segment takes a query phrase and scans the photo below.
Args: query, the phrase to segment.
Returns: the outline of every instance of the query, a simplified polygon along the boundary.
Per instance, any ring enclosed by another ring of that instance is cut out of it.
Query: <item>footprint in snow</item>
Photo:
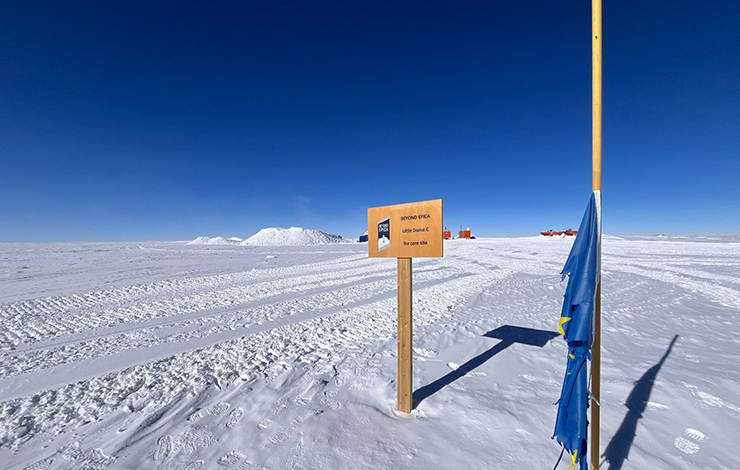
[[[706,435],[702,432],[691,428],[689,428],[685,430],[685,435],[697,441],[702,441],[706,439]]]
[[[185,467],[185,470],[202,470],[204,466],[204,461],[202,460],[198,460],[190,463]]]
[[[282,398],[275,401],[273,409],[271,411],[271,416],[275,417],[278,416],[287,410],[287,400]]]
[[[681,451],[687,454],[696,454],[699,450],[699,445],[694,443],[682,436],[680,436],[675,438],[674,442],[674,446]]]
[[[265,429],[269,427],[272,423],[272,420],[268,418],[264,418],[258,425],[258,427],[261,429]]]
[[[370,379],[366,377],[357,377],[351,385],[349,386],[349,390],[365,390],[370,384]]]
[[[154,458],[156,460],[161,460],[166,458],[172,453],[174,449],[172,435],[166,435],[159,438],[157,442],[158,447],[155,453]]]
[[[236,451],[232,451],[227,454],[221,457],[217,460],[217,464],[223,466],[231,466],[235,464],[246,457],[244,455]]]
[[[50,458],[49,458],[42,460],[35,463],[29,466],[25,467],[25,469],[23,470],[42,470],[48,468],[53,463],[54,459]]]
[[[299,463],[303,452],[303,444],[301,438],[301,442],[298,442],[291,450],[293,455],[287,459],[285,463],[283,468],[286,470],[292,470],[299,467]]]
[[[203,428],[192,428],[181,433],[176,441],[176,448],[181,450],[183,454],[188,455],[201,448],[209,447],[217,442],[215,435],[210,430]]]
[[[335,399],[337,394],[337,390],[330,390],[325,392],[324,393],[324,397],[320,400],[320,404],[327,407],[333,411],[337,410],[341,407],[341,403]]]
[[[242,417],[245,411],[241,408],[234,408],[229,415],[229,419],[225,425],[227,428],[231,428],[235,427]]]
[[[229,409],[230,408],[230,404],[222,402],[212,406],[208,409],[208,412],[212,415],[219,415],[223,413]]]
[[[311,398],[297,397],[293,400],[294,405],[303,406],[307,405],[311,400]]]
[[[683,436],[676,437],[674,441],[674,446],[681,451],[687,454],[695,454],[699,452],[700,446],[695,442],[700,442],[706,439],[706,435],[702,432],[688,427],[685,431]]]
[[[319,403],[323,405],[334,411],[339,409],[341,407],[341,403],[335,400],[328,397],[324,397]]]
[[[271,442],[275,444],[282,444],[288,438],[288,434],[283,430],[280,430],[271,438]]]

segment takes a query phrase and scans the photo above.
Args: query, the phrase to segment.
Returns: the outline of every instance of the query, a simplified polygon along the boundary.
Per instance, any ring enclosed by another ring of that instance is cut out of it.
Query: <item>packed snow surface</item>
[[[266,228],[261,230],[251,237],[243,241],[241,245],[268,246],[297,246],[322,245],[336,243],[344,243],[348,241],[338,235],[328,234],[318,230],[301,228],[302,227],[291,227],[287,229],[281,228]]]
[[[414,385],[416,406],[409,416],[396,411],[396,260],[367,258],[366,244],[339,244],[316,246],[208,246],[173,243],[0,244],[0,468],[21,469],[461,469],[552,468],[561,450],[551,438],[568,348],[556,334],[564,287],[558,276],[574,239],[528,238],[448,240],[444,258],[413,260]],[[739,469],[737,438],[740,421],[740,237],[736,236],[603,237],[602,469]]]

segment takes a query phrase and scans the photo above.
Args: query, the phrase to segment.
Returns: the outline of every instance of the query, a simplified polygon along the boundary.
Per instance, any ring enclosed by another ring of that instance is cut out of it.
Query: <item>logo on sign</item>
[[[377,222],[378,228],[378,252],[390,247],[391,246],[390,233],[390,216],[389,216]]]

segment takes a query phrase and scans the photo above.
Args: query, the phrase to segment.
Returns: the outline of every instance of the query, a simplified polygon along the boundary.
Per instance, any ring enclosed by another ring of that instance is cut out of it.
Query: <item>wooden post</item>
[[[592,0],[592,185],[594,191],[602,191],[602,0]],[[601,238],[598,242],[598,262],[597,285],[594,306],[594,338],[592,350],[592,382],[591,391],[593,399],[591,405],[591,468],[595,470],[599,469],[600,445],[600,376],[601,354]],[[599,229],[599,236],[601,236],[601,212],[600,210],[598,223]]]
[[[397,258],[398,274],[398,375],[397,380],[398,402],[398,410],[409,414],[413,409],[412,352],[412,258]]]

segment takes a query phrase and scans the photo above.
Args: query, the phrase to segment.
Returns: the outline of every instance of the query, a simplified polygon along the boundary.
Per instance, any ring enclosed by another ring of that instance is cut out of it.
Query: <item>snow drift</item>
[[[287,229],[281,228],[266,228],[261,230],[251,237],[243,241],[240,245],[277,246],[295,246],[318,245],[337,243],[344,243],[349,242],[338,235],[330,234],[314,229],[306,229],[299,227],[291,227]]]

